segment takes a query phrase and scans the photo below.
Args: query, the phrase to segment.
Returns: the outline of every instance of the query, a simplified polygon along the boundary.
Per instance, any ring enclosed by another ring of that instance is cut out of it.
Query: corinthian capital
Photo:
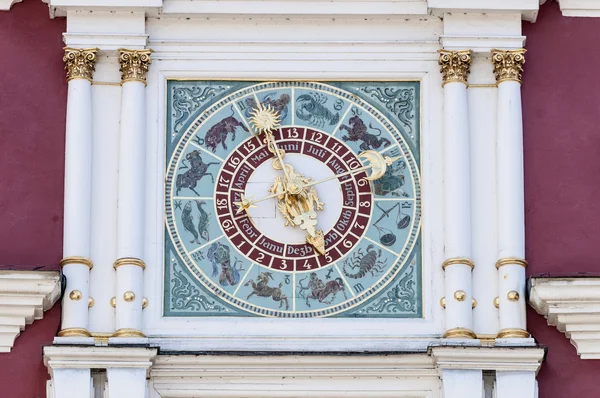
[[[91,82],[93,73],[95,69],[95,65],[97,58],[97,48],[80,49],[65,47],[64,49],[65,53],[63,59],[67,73],[67,81],[75,79],[85,79]]]
[[[515,81],[522,83],[523,66],[525,62],[525,49],[511,50],[504,50],[492,49],[492,60],[494,67],[494,73],[498,84],[504,81]]]
[[[442,80],[442,86],[450,82],[459,82],[467,84],[467,79],[472,61],[472,51],[470,50],[457,51],[439,50],[440,55],[438,64],[441,66]]]
[[[121,75],[121,84],[131,81],[138,81],[146,84],[146,78],[149,66],[151,62],[150,55],[153,51],[148,49],[142,50],[137,50],[119,49],[119,59]]]

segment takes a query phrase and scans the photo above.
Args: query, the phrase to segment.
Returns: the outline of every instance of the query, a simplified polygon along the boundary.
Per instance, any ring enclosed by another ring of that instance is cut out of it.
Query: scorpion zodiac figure
[[[310,94],[304,94],[299,96],[296,100],[296,104],[297,108],[296,112],[296,116],[300,119],[307,122],[312,125],[319,127],[324,127],[327,123],[330,125],[334,125],[338,123],[340,118],[339,112],[333,113],[324,105],[327,101],[327,96],[317,93],[312,93]]]
[[[375,250],[373,245],[369,245],[366,249],[366,253],[364,253],[360,247],[352,256],[345,260],[343,264],[343,274],[350,278],[357,279],[364,277],[368,273],[374,276],[376,272],[378,273],[383,271],[386,265],[387,259],[382,261],[380,259],[382,252],[381,248],[377,251]],[[359,269],[356,273],[352,274],[346,269],[346,265],[353,270],[357,268]]]
[[[279,287],[274,287],[268,286],[269,280],[273,280],[272,272],[261,272],[256,278],[256,282],[251,279],[246,282],[244,286],[252,285],[253,292],[248,295],[247,300],[255,294],[259,297],[271,297],[273,301],[280,302],[279,309],[285,302],[286,310],[290,309],[289,308],[288,299],[286,295],[282,292],[281,288],[283,285],[283,280],[279,285]]]
[[[347,300],[347,297],[342,279],[339,277],[325,283],[319,278],[315,272],[311,272],[309,276],[309,280],[307,285],[303,287],[302,283],[306,278],[306,277],[299,281],[299,285],[300,289],[298,293],[301,297],[305,297],[307,306],[311,307],[308,299],[317,300],[321,303],[331,304],[335,298],[337,293],[341,291]],[[331,297],[328,301],[327,299],[331,294]],[[308,294],[304,293],[309,290]]]

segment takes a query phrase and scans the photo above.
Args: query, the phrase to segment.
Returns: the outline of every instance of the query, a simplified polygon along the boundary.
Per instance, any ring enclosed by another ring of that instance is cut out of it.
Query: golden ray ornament
[[[234,205],[238,206],[238,209],[236,214],[239,214],[246,210],[247,214],[250,208],[255,208],[257,207],[254,203],[252,198],[246,198],[244,194],[241,194],[241,201],[237,202],[234,202]]]
[[[250,112],[251,118],[250,116],[249,120],[251,127],[255,134],[268,133],[279,128],[280,127],[281,117],[275,109],[269,105],[265,105],[258,103],[256,107]]]

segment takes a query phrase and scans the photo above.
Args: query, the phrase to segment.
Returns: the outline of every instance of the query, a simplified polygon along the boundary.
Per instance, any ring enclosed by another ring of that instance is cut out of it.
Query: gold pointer
[[[299,187],[300,191],[305,188],[316,185],[345,176],[358,173],[366,170],[373,169],[372,174],[364,178],[368,180],[375,180],[381,178],[385,173],[387,167],[392,165],[397,160],[403,156],[394,157],[384,156],[375,151],[369,150],[360,154],[358,158],[364,158],[369,161],[370,164],[356,169],[345,172],[320,180],[308,183]],[[248,210],[258,203],[278,196],[285,193],[292,193],[287,190],[280,193],[276,193],[256,200],[242,196],[242,202],[234,202],[234,204],[238,206],[238,213],[246,210],[249,214]]]

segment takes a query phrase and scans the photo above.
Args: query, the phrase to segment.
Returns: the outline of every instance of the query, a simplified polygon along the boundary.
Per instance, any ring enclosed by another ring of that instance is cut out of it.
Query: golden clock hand
[[[363,157],[367,159],[370,164],[356,169],[334,175],[320,180],[307,183],[303,187],[305,188],[313,186],[345,176],[365,171],[370,169],[374,169],[370,176],[364,178],[368,180],[375,180],[380,178],[385,174],[387,167],[402,157],[400,156],[392,158],[388,156],[383,156],[377,152],[372,150],[371,150],[360,153],[359,158]]]

